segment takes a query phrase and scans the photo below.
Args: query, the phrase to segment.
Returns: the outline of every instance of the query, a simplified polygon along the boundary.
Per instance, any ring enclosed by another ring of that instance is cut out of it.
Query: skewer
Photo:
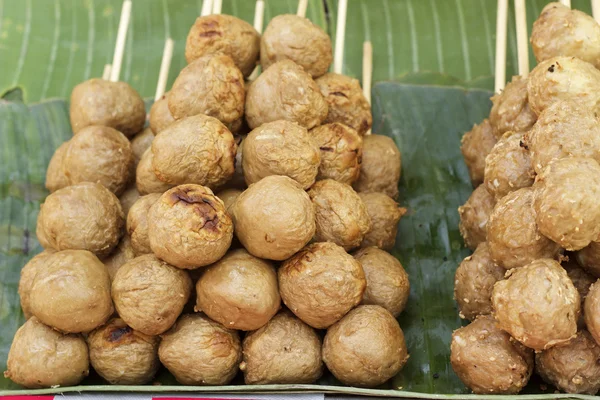
[[[525,0],[514,0],[517,41],[518,65],[518,74],[524,78],[527,77],[529,70],[529,62],[528,41],[527,26],[526,15]]]
[[[109,80],[110,78],[111,69],[111,65],[109,64],[105,64],[103,71],[102,78],[104,80]]]
[[[498,93],[504,88],[506,80],[506,50],[507,28],[507,18],[508,0],[498,0],[497,5],[496,39],[495,75],[495,92]]]
[[[160,69],[159,76],[155,96],[155,101],[159,100],[163,95],[165,91],[173,52],[174,42],[171,38],[168,38],[165,43]]]
[[[372,43],[368,40],[363,43],[363,60],[362,79],[363,93],[369,104],[371,104],[371,90],[372,78],[373,58],[373,54]],[[366,133],[367,135],[371,134],[371,128]]]
[[[305,17],[306,15],[307,8],[308,4],[308,0],[299,0],[298,4],[297,15],[297,16],[301,17]]]
[[[342,72],[344,49],[345,32],[346,20],[347,8],[348,0],[339,0],[338,9],[337,21],[335,50],[334,59],[334,73],[341,74]]]
[[[213,0],[213,4],[212,13],[215,14],[221,14],[222,8],[222,0]]]
[[[567,7],[571,8],[571,0],[560,0],[561,3]]]
[[[600,0],[593,0],[591,1],[592,9],[592,14],[595,20],[599,23],[600,23]]]
[[[213,1],[211,0],[204,0],[202,6],[201,12],[201,16],[206,16],[211,14],[212,13],[213,5]]]
[[[257,0],[256,2],[254,19],[254,23],[253,25],[255,29],[259,34],[262,33],[264,17],[264,9],[265,7],[264,0]],[[259,74],[259,66],[257,65],[247,80],[251,81],[255,80]]]
[[[110,81],[116,82],[119,80],[124,50],[131,13],[132,4],[131,0],[125,0],[123,3],[120,19],[117,38],[110,76]]]

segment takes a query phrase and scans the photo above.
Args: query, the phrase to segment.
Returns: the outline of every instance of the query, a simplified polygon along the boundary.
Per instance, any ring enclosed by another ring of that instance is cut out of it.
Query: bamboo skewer
[[[297,15],[297,16],[305,18],[307,9],[308,4],[308,0],[299,0],[298,4]]]
[[[110,78],[111,68],[111,64],[105,64],[103,71],[102,78],[104,80],[109,80]]]
[[[363,54],[362,75],[362,79],[363,93],[369,104],[371,104],[371,92],[372,78],[373,58],[373,54],[372,43],[368,40],[363,43]],[[371,134],[371,128],[366,133],[367,135]]]
[[[211,14],[212,13],[213,5],[213,1],[211,0],[204,0],[202,6],[201,12],[201,16],[206,16]]]
[[[336,34],[335,49],[334,60],[334,73],[341,74],[342,72],[344,50],[345,32],[346,20],[347,8],[348,0],[339,0],[338,9],[337,21]]]
[[[518,61],[518,74],[524,78],[527,77],[529,70],[529,61],[528,40],[525,0],[514,0],[516,28]]]
[[[160,68],[159,77],[155,94],[155,101],[159,100],[165,92],[171,61],[173,53],[174,41],[170,38],[168,38],[165,43],[161,64]]]
[[[217,15],[222,13],[222,0],[212,0],[213,2],[212,13]]]
[[[132,4],[131,0],[125,0],[123,3],[120,19],[116,44],[110,75],[110,81],[116,82],[119,80],[124,50],[131,13]]]
[[[262,33],[263,28],[264,16],[264,11],[265,5],[264,0],[257,0],[256,3],[255,10],[254,21],[253,25],[255,29],[259,34]],[[257,65],[251,74],[248,78],[249,81],[253,81],[258,77],[259,73],[259,66]]]
[[[592,14],[594,19],[599,23],[600,23],[600,0],[591,0],[592,10]]]
[[[496,39],[495,75],[495,92],[498,93],[504,88],[506,80],[506,50],[507,28],[507,18],[508,0],[498,0],[497,5]]]

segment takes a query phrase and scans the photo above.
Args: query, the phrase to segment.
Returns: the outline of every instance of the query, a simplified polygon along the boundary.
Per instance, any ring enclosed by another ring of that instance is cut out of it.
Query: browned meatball
[[[391,250],[394,246],[396,239],[398,224],[402,216],[406,215],[407,209],[399,207],[397,203],[390,197],[383,193],[374,193],[359,193],[359,196],[365,205],[371,221],[371,228],[366,234],[361,244],[361,247],[375,246],[385,250]]]
[[[460,217],[459,229],[466,246],[474,251],[479,244],[486,241],[487,235],[487,227],[488,221],[496,203],[495,199],[487,190],[483,184],[475,189],[464,205],[458,208],[458,212]]]
[[[70,185],[70,181],[65,172],[63,164],[64,162],[64,157],[67,151],[70,141],[66,141],[59,146],[55,151],[50,161],[47,169],[45,186],[51,193],[57,190]]]
[[[398,185],[401,174],[401,153],[393,140],[389,137],[381,135],[372,134],[364,137],[363,142],[363,155],[359,179],[355,182],[353,186],[357,192],[367,193],[374,192],[381,192],[386,194],[394,199],[398,198]]]
[[[45,250],[30,259],[28,263],[21,269],[18,290],[22,310],[26,319],[28,319],[32,316],[29,297],[30,297],[31,290],[35,277],[40,270],[45,268],[47,261],[48,263],[49,256],[55,252],[54,250]]]
[[[141,197],[135,202],[128,213],[126,227],[128,235],[131,237],[131,245],[136,255],[148,254],[152,252],[149,241],[148,226],[148,214],[151,207],[162,195],[158,193],[153,193]]]
[[[146,150],[151,147],[151,144],[154,138],[154,134],[150,128],[145,128],[131,139],[131,147],[133,155],[134,161],[134,171]]]
[[[362,139],[355,130],[341,123],[330,123],[313,128],[310,133],[320,150],[321,161],[318,172],[317,179],[333,179],[340,182],[352,185],[359,177],[362,160]]]
[[[590,288],[584,303],[584,313],[583,311],[586,326],[588,330],[595,339],[596,343],[600,344],[600,284],[597,280]]]
[[[476,187],[483,183],[485,167],[485,159],[495,145],[497,140],[492,127],[488,119],[485,119],[480,125],[474,125],[472,130],[464,134],[461,140],[461,151],[468,169],[472,184]]]
[[[499,140],[504,133],[509,131],[518,132],[526,132],[533,126],[537,119],[536,115],[531,109],[528,101],[527,86],[528,80],[519,76],[514,76],[511,82],[507,84],[500,94],[495,94],[491,99],[493,104],[489,118],[490,125],[492,126],[494,134]]]
[[[110,255],[102,260],[108,271],[111,281],[112,282],[117,271],[126,263],[136,257],[135,253],[131,244],[131,239],[129,235],[124,235],[117,247]]]
[[[169,92],[166,92],[160,99],[154,102],[150,110],[149,117],[149,126],[152,131],[154,135],[158,135],[162,131],[170,125],[175,122],[175,119],[171,113],[168,106],[168,98]]]
[[[175,185],[161,181],[154,172],[153,163],[153,153],[151,148],[144,152],[136,170],[136,187],[140,195],[144,195],[152,193],[163,193]]]
[[[597,278],[600,278],[600,242],[592,241],[590,244],[577,252],[575,254],[578,264],[587,272]]]

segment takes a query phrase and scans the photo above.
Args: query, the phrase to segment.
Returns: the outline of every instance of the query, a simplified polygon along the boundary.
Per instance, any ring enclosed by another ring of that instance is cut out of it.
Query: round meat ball
[[[538,64],[530,73],[527,87],[529,103],[532,110],[538,115],[554,102],[560,100],[577,99],[591,107],[595,107],[600,99],[600,71],[591,64],[574,57],[553,57]]]
[[[233,236],[233,223],[225,208],[223,202],[213,194],[211,190],[203,186],[190,184],[178,186],[164,193],[151,207],[148,214],[148,236],[151,250],[160,258],[179,268],[193,269],[208,265],[215,262],[225,255],[231,244]]]
[[[152,193],[163,193],[173,187],[175,185],[161,181],[154,172],[153,163],[153,153],[151,148],[144,152],[136,170],[136,185],[139,195],[146,195]]]
[[[100,376],[113,385],[142,385],[148,383],[155,375],[160,365],[158,358],[159,337],[155,336],[150,336],[134,330],[130,327],[120,318],[114,318],[105,325],[91,332],[87,339],[90,361],[94,369]]]
[[[90,126],[80,130],[78,134],[71,139],[64,155],[63,164],[63,169],[70,184],[76,184],[82,182],[92,182],[101,184],[118,196],[124,191],[130,180],[130,173],[134,159],[131,145],[128,139],[121,133],[111,128],[104,126]]]
[[[51,192],[52,192],[70,185],[70,181],[65,172],[64,167],[64,158],[68,148],[70,141],[66,141],[59,146],[55,151],[49,163],[46,174],[45,187]]]
[[[245,92],[244,85],[244,77],[231,58],[225,55],[208,55],[195,60],[183,69],[175,80],[167,98],[169,111],[176,120],[196,115],[202,114],[216,118],[224,124],[229,124],[241,119],[244,113]]]
[[[301,184],[304,189],[311,187],[315,181],[321,160],[318,146],[305,128],[291,122],[281,120],[267,123],[251,131],[243,141],[243,152],[242,163],[245,180],[248,185],[255,183],[267,176],[274,175],[281,175],[288,176]]]
[[[88,251],[80,250],[64,250],[49,255],[33,279],[29,296],[29,304],[31,312],[42,322],[60,331],[70,333],[88,332],[105,323],[114,311],[111,299],[111,284],[108,272],[104,265],[98,258]]]
[[[315,209],[308,194],[302,188],[299,183],[288,177],[274,175],[265,178],[252,185],[240,195],[232,206],[232,214],[236,236],[247,250],[253,255],[260,258],[281,261],[291,257],[311,240],[316,231],[315,216]]]
[[[487,240],[490,254],[494,262],[508,270],[509,269],[521,267],[535,260],[542,258],[556,258],[560,251],[560,246],[541,234],[536,222],[536,212],[534,208],[534,199],[535,193],[532,188],[522,188],[507,195],[498,201],[489,218],[487,226]]]
[[[600,234],[600,207],[598,207],[598,199],[600,195],[600,166],[594,159],[571,157],[552,161],[537,178],[534,186],[535,192],[535,200],[534,205],[538,227],[541,233],[566,249],[572,251],[582,249],[598,238]]]
[[[133,155],[134,160],[134,164],[136,168],[143,155],[145,151],[151,147],[152,142],[154,138],[154,134],[150,128],[146,128],[134,136],[131,141],[131,147]]]
[[[511,82],[507,84],[500,94],[495,94],[491,99],[493,104],[489,118],[489,122],[497,139],[501,138],[503,134],[509,131],[516,132],[526,132],[533,126],[537,119],[537,115],[532,111],[529,105],[527,90],[528,79],[520,76],[514,76]]]
[[[563,268],[556,261],[549,259],[539,259],[523,267],[512,270],[508,279],[499,281],[494,286],[492,294],[492,302],[499,327],[529,348],[539,351],[567,342],[574,337],[577,331],[577,322],[580,312],[580,297],[576,289]]]
[[[175,118],[172,115],[169,109],[168,104],[168,98],[169,92],[165,92],[160,99],[154,102],[150,110],[149,117],[149,126],[154,135],[158,135],[162,131],[170,125],[175,122]]]
[[[230,189],[226,189],[219,192],[215,195],[224,203],[225,208],[230,215],[231,213],[232,207],[236,200],[243,192],[242,190],[232,188]]]
[[[126,263],[132,260],[136,257],[134,250],[131,243],[131,239],[129,235],[124,235],[117,247],[110,255],[102,260],[109,274],[112,283],[117,271]]]
[[[70,100],[70,120],[73,131],[76,134],[86,127],[94,125],[113,128],[130,138],[143,129],[146,117],[144,100],[127,82],[115,82],[94,78],[76,85],[72,92]]]
[[[148,214],[151,206],[155,204],[162,195],[158,193],[153,193],[141,197],[133,204],[127,217],[126,229],[131,238],[131,245],[136,255],[140,255],[152,253],[150,246],[148,228]]]
[[[260,46],[260,60],[262,68],[266,69],[275,62],[282,60],[291,60],[302,67],[314,78],[319,77],[327,72],[333,59],[332,46],[330,37],[322,28],[316,25],[306,18],[291,14],[277,15],[270,21],[261,37]]]
[[[460,217],[459,229],[466,246],[472,250],[475,250],[479,244],[485,242],[487,237],[487,227],[488,221],[496,203],[495,199],[487,190],[483,184],[475,189],[464,205],[458,208],[458,212]]]
[[[479,316],[470,324],[453,332],[452,336],[450,361],[454,371],[464,384],[476,394],[515,394],[520,392],[527,384],[532,374],[534,365],[534,358],[533,351],[512,339],[509,334],[499,329],[492,316]]]
[[[230,252],[216,263],[206,268],[196,284],[196,290],[197,300],[195,310],[203,312],[212,319],[231,329],[248,331],[258,329],[267,323],[279,310],[281,302],[279,292],[276,272],[274,266],[269,262],[256,258],[243,249],[239,249]]]
[[[523,145],[523,133],[507,132],[496,144],[486,158],[484,177],[484,184],[488,191],[495,197],[496,201],[507,195],[509,193],[518,189],[532,186],[534,181],[534,174],[529,153]]]
[[[577,336],[568,343],[562,346],[556,346],[552,348],[536,354],[536,372],[547,382],[555,386],[562,391],[569,393],[580,393],[592,395],[596,394],[600,388],[600,349],[598,345],[587,331],[584,330],[577,333]]]
[[[383,193],[358,193],[365,206],[371,221],[371,227],[364,237],[360,247],[366,247],[375,246],[381,249],[387,250],[391,250],[394,246],[396,239],[398,224],[401,218],[407,212],[406,208],[402,208],[390,197]]]
[[[88,250],[100,257],[108,255],[117,245],[123,233],[124,222],[124,215],[117,197],[101,184],[84,182],[58,190],[47,197],[41,206],[37,222],[36,232],[38,239],[44,248],[52,248],[56,250],[77,249]]]
[[[584,310],[583,312],[586,326],[588,330],[594,338],[596,342],[600,344],[600,283],[596,282],[590,286],[587,296],[584,302]]]
[[[398,148],[392,139],[387,136],[372,134],[363,137],[363,155],[359,178],[353,186],[356,191],[364,193],[379,192],[386,194],[394,199],[398,198],[398,185],[401,174],[401,154]]]
[[[458,306],[460,318],[473,321],[478,315],[488,315],[492,313],[492,306],[491,297],[493,288],[495,283],[503,279],[506,272],[505,269],[495,264],[491,257],[487,241],[478,245],[474,253],[463,260],[460,264],[455,273],[454,289],[454,297]]]
[[[488,119],[485,119],[480,125],[474,125],[472,130],[464,134],[461,140],[461,150],[465,163],[467,166],[472,184],[475,188],[484,182],[485,159],[493,148],[497,141],[494,131]]]
[[[213,188],[221,186],[233,176],[235,168],[235,159],[237,147],[233,136],[229,130],[215,118],[200,114],[183,119],[171,125],[155,138],[152,144],[153,157],[151,163],[157,178],[162,181],[171,184],[178,185],[186,183],[193,183]]]
[[[371,107],[365,96],[358,80],[341,74],[332,73],[328,73],[315,80],[329,107],[327,115],[323,123],[331,123],[338,122],[348,126],[357,131],[359,135],[363,136],[372,127],[372,118]]]
[[[589,245],[575,253],[576,260],[581,267],[583,269],[588,273],[597,278],[600,278],[600,242],[592,241]]]
[[[405,364],[409,357],[403,333],[398,323],[390,313],[381,306],[373,305],[362,305],[351,311],[337,323],[328,329],[324,339],[323,348],[323,360],[335,377],[345,384],[352,386],[367,387],[375,387],[385,382],[397,374]]]
[[[35,316],[28,320],[16,332],[8,354],[7,369],[4,373],[4,377],[9,379],[18,384],[30,389],[74,386],[80,383],[89,373],[89,366],[88,349],[85,341],[81,335],[75,334],[63,334],[41,323]]]
[[[244,374],[245,383],[249,385],[280,384],[311,384],[321,377],[323,370],[323,364],[321,356],[321,341],[314,329],[307,325],[288,311],[282,311],[276,315],[263,327],[247,334],[243,342],[243,360],[240,367]]]
[[[117,272],[112,283],[112,297],[118,314],[130,327],[147,335],[159,335],[171,327],[181,313],[190,295],[192,283],[189,275],[186,271],[173,267],[150,253],[136,258],[123,265]]]
[[[584,313],[584,303],[591,286],[596,280],[596,278],[586,272],[586,271],[579,267],[575,261],[569,260],[561,265],[567,272],[568,275],[579,294],[580,298],[581,311],[582,311],[578,320],[578,326],[580,329],[585,328]]]
[[[355,130],[341,123],[330,123],[313,128],[310,133],[320,150],[320,154],[321,162],[318,169],[317,180],[332,179],[351,186],[359,177],[362,160],[362,139]]]
[[[162,339],[159,348],[159,357],[161,362],[175,377],[179,383],[186,385],[224,385],[230,382],[238,372],[238,367],[242,359],[242,350],[239,336],[237,332],[226,328],[201,314],[182,315],[171,330],[162,335]]]
[[[119,198],[120,203],[126,219],[126,217],[131,207],[141,196],[136,186],[134,184],[124,191],[124,192]]]
[[[533,25],[530,39],[536,60],[540,62],[556,56],[573,56],[599,67],[600,67],[600,27],[594,19],[585,13],[566,6],[558,2],[553,2],[546,5]]]
[[[342,247],[330,242],[322,242],[309,245],[284,262],[278,270],[278,278],[281,297],[287,307],[297,316],[307,324],[317,329],[325,329],[339,320],[349,311],[361,302],[366,286],[365,274],[361,265],[358,261],[344,251]]]
[[[347,250],[358,247],[367,233],[371,228],[371,221],[365,205],[361,199],[351,186],[329,179],[316,182],[308,193],[314,205],[316,221],[315,241],[322,242],[329,241],[337,244]]]
[[[230,15],[220,14],[203,16],[197,18],[188,35],[185,50],[185,56],[188,63],[207,55],[224,54],[230,57],[246,78],[255,68],[260,49],[260,34],[247,22]]]
[[[26,319],[29,319],[32,315],[29,298],[35,277],[40,270],[44,269],[48,260],[49,256],[56,252],[53,250],[45,250],[30,259],[28,263],[21,269],[18,288],[18,292],[20,299],[21,308]]]
[[[410,285],[408,275],[401,264],[398,259],[386,252],[375,247],[369,247],[360,250],[353,254],[354,258],[361,264],[366,278],[366,288],[363,295],[362,304],[373,305],[380,305],[389,311],[394,317],[398,317],[405,307],[410,293]]]
[[[254,129],[265,123],[280,120],[285,120],[296,123],[308,129],[312,128],[321,124],[327,116],[328,106],[316,83],[304,69],[290,60],[282,60],[273,64],[258,77],[248,88],[245,107],[246,119],[250,128]]]

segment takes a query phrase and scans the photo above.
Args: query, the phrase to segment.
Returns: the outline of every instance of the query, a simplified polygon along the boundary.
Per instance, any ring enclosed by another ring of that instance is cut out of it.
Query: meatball
[[[455,331],[452,335],[450,361],[454,371],[464,384],[476,394],[515,394],[519,392],[526,386],[533,371],[534,363],[533,351],[512,339],[509,334],[501,330],[491,316],[479,316],[472,323]]]
[[[600,68],[600,26],[592,17],[578,10],[572,9],[558,2],[554,2],[546,5],[533,25],[530,39],[536,60],[540,62],[556,56],[573,56],[590,63]]]
[[[329,107],[327,115],[323,123],[331,123],[338,122],[346,125],[356,130],[359,135],[363,136],[372,127],[372,120],[371,107],[364,95],[362,89],[358,80],[344,75],[333,73],[328,73],[315,80]]]
[[[64,158],[70,142],[68,141],[61,144],[55,151],[49,163],[46,174],[45,187],[51,192],[52,192],[70,185],[70,181],[65,172],[64,167]]]
[[[230,382],[237,373],[239,364],[242,359],[242,350],[239,336],[237,332],[226,328],[201,314],[182,315],[171,330],[162,335],[162,339],[159,348],[159,358],[163,365],[174,375],[178,382],[185,385],[224,385]]]
[[[129,235],[124,235],[117,247],[109,256],[103,259],[103,262],[109,274],[111,281],[112,282],[116,273],[126,262],[130,261],[136,257],[134,250],[131,244],[131,239]]]
[[[386,250],[391,250],[394,246],[396,239],[398,224],[402,216],[406,215],[407,209],[399,207],[397,203],[390,197],[383,193],[358,193],[365,206],[371,221],[371,227],[364,237],[360,247],[367,247],[374,246]]]
[[[475,250],[479,244],[486,241],[487,233],[487,227],[488,221],[496,203],[495,199],[487,190],[483,184],[475,189],[464,205],[458,208],[458,212],[460,217],[459,229],[466,246],[472,250]]]
[[[474,125],[472,130],[464,134],[461,140],[461,151],[463,155],[465,163],[467,166],[472,184],[475,188],[484,182],[485,161],[486,157],[490,153],[497,141],[494,131],[488,119],[485,119],[480,125]]]
[[[260,258],[282,261],[292,256],[312,239],[316,229],[315,220],[315,209],[308,195],[297,182],[288,177],[282,176],[269,176],[252,185],[238,197],[231,210],[237,237],[250,254]]]
[[[581,313],[578,319],[578,326],[580,329],[585,328],[584,311],[584,302],[589,292],[591,285],[595,282],[596,278],[589,274],[584,270],[578,266],[574,260],[567,260],[560,265],[567,271],[568,275],[579,294],[580,298]]]
[[[171,125],[155,138],[152,144],[153,157],[151,163],[155,173],[159,180],[171,184],[178,185],[186,183],[193,183],[214,188],[222,185],[233,176],[235,168],[235,158],[237,147],[232,134],[224,125],[214,118],[201,114],[183,119]]]
[[[552,161],[537,178],[534,187],[536,191],[534,205],[538,227],[541,233],[569,251],[580,250],[599,237],[600,233],[600,207],[598,207],[598,199],[600,195],[600,165],[593,159],[572,157]]]
[[[148,214],[151,207],[162,195],[158,193],[153,193],[141,197],[133,204],[127,217],[126,229],[131,238],[131,245],[136,255],[141,255],[151,253],[152,251],[150,247],[148,229]]]
[[[154,135],[158,135],[162,131],[176,121],[171,113],[168,106],[168,98],[169,92],[166,92],[160,99],[154,102],[150,110],[149,117],[149,126]]]
[[[8,354],[7,369],[4,373],[4,377],[10,379],[14,382],[27,388],[51,388],[78,385],[89,373],[89,362],[87,346],[82,336],[77,334],[63,334],[43,324],[37,318],[33,317],[28,320],[17,330]]]
[[[151,147],[151,144],[154,138],[154,134],[150,128],[146,128],[134,136],[131,140],[131,148],[132,150],[135,168],[136,168],[144,153],[147,149]]]
[[[277,15],[270,21],[261,37],[260,46],[260,59],[262,68],[266,69],[275,62],[282,60],[291,60],[300,66],[314,78],[321,76],[327,72],[333,59],[332,46],[330,37],[324,30],[306,18],[291,14]]]
[[[111,286],[110,279],[107,269],[98,258],[88,251],[80,250],[66,250],[53,253],[46,258],[43,267],[39,269],[32,282],[29,297],[30,312],[42,322],[60,331],[70,333],[88,332],[105,323],[114,311],[111,299]]]
[[[362,305],[351,311],[338,322],[328,329],[324,339],[323,348],[323,359],[328,368],[336,378],[347,385],[365,387],[375,387],[385,382],[397,374],[405,364],[408,358],[407,349],[403,333],[398,323],[390,313],[381,306],[373,305]]]
[[[329,241],[337,244],[347,250],[358,247],[371,227],[371,221],[365,205],[361,199],[351,186],[333,180],[329,179],[317,182],[308,192],[315,208],[316,224],[315,240],[319,242]]]
[[[150,253],[136,258],[123,265],[117,272],[112,283],[112,295],[118,315],[133,329],[147,335],[158,335],[169,329],[181,313],[190,295],[192,283],[188,273],[170,265]]]
[[[103,126],[113,128],[130,138],[143,129],[145,122],[145,104],[140,95],[126,82],[115,82],[94,78],[76,85],[71,93],[70,104],[70,120],[73,131],[76,135],[84,128],[92,125]]]
[[[590,274],[597,278],[600,278],[600,242],[592,241],[589,245],[575,253],[576,260],[581,267],[583,269]]]
[[[360,263],[344,251],[342,247],[330,242],[310,244],[282,264],[278,271],[278,277],[281,297],[287,307],[297,316],[310,326],[319,329],[327,328],[339,320],[349,311],[361,302],[366,286],[366,280],[364,272]]]
[[[243,142],[243,152],[242,163],[245,180],[248,185],[255,183],[267,176],[274,175],[284,175],[296,180],[305,189],[311,187],[315,181],[321,160],[318,145],[309,135],[307,130],[303,127],[291,122],[281,120],[263,124],[250,132]]]
[[[398,197],[398,185],[401,174],[401,153],[393,140],[389,137],[381,135],[372,134],[364,137],[363,142],[363,155],[359,179],[355,182],[353,186],[357,192],[369,193],[372,192],[381,192],[395,199]]]
[[[359,177],[362,160],[362,139],[355,130],[341,123],[330,123],[313,128],[310,133],[320,150],[320,154],[321,162],[319,166],[317,177],[318,180],[327,179],[332,179],[351,186]]]
[[[549,259],[539,259],[523,267],[512,270],[508,279],[499,281],[494,286],[492,294],[492,302],[500,329],[505,330],[524,345],[537,351],[547,349],[555,345],[568,342],[577,333],[577,322],[580,312],[580,297],[576,289],[563,268],[556,261]]]
[[[511,131],[516,132],[526,132],[533,126],[537,119],[536,115],[531,109],[528,101],[527,86],[528,80],[519,76],[514,76],[511,82],[507,84],[500,94],[495,94],[491,99],[493,104],[489,118],[489,122],[497,139],[501,138],[505,132]]]
[[[361,264],[366,278],[366,288],[363,295],[362,304],[368,304],[380,305],[389,311],[394,317],[398,317],[405,307],[407,302],[410,291],[409,277],[398,259],[386,252],[375,247],[368,247],[360,250],[353,254],[354,258]]]
[[[503,279],[506,272],[503,268],[495,264],[492,260],[487,242],[483,242],[477,246],[474,253],[463,260],[460,264],[455,273],[454,289],[454,297],[458,306],[460,318],[473,321],[478,315],[488,315],[492,313],[492,306],[491,297],[493,288],[495,283]]]
[[[584,302],[584,310],[583,312],[586,326],[588,330],[594,338],[596,342],[600,344],[600,283],[596,282],[590,286],[587,296]]]
[[[258,329],[264,325],[276,314],[280,307],[280,298],[275,268],[271,263],[252,256],[245,249],[238,249],[230,252],[216,263],[206,268],[196,284],[197,300],[195,310],[203,312],[212,319],[231,329],[243,330],[248,331]]]
[[[54,250],[44,250],[44,251],[36,255],[32,258],[29,261],[21,270],[18,288],[18,292],[20,299],[21,308],[26,319],[29,319],[32,315],[29,298],[35,277],[39,271],[44,269],[49,258],[49,256],[55,252]]]
[[[77,249],[88,250],[100,257],[108,255],[117,245],[123,233],[124,215],[117,197],[101,184],[84,182],[61,189],[49,195],[42,204],[38,216],[36,232],[38,239],[44,248],[52,248],[56,250]]]
[[[245,21],[230,15],[221,14],[198,17],[188,33],[185,50],[185,56],[188,63],[207,55],[224,54],[230,57],[245,77],[249,76],[255,67],[260,52],[260,35],[250,24]]]
[[[522,188],[507,195],[498,201],[489,218],[487,226],[487,242],[489,246],[489,252],[494,262],[508,270],[509,269],[521,267],[535,260],[542,258],[556,258],[560,251],[560,246],[541,234],[536,222],[536,212],[534,208],[534,190],[530,188]]]
[[[154,172],[153,163],[153,153],[151,148],[144,152],[136,170],[136,186],[140,195],[144,195],[152,193],[163,193],[173,187],[174,185],[161,181]]]
[[[119,198],[119,199],[125,218],[126,218],[131,207],[137,200],[141,197],[136,186],[132,185],[127,189],[123,193]]]
[[[222,201],[214,195],[210,189],[199,185],[188,184],[178,186],[166,192],[152,205],[148,214],[148,236],[151,249],[158,257],[180,268],[193,269],[211,264],[223,257],[229,248],[233,237],[233,225]]]
[[[91,332],[87,339],[90,361],[95,371],[112,385],[140,385],[148,383],[155,375],[160,365],[158,358],[158,350],[159,338],[155,336],[149,336],[134,330],[130,327],[120,318],[114,318],[105,325]]]
[[[326,118],[328,111],[327,103],[321,94],[317,85],[309,74],[301,67],[290,60],[283,60],[275,63],[262,73],[248,88],[245,107],[246,117],[249,126],[252,130],[265,123],[280,120],[285,120],[296,123],[308,129],[320,125]]]

